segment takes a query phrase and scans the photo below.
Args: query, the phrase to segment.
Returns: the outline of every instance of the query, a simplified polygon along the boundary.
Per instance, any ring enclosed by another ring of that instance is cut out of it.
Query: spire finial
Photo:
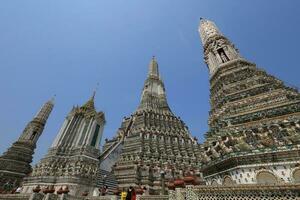
[[[154,57],[153,55],[149,65],[149,75],[159,77],[158,66],[156,59],[155,55]]]
[[[46,121],[48,118],[54,106],[55,96],[56,96],[55,94],[52,98],[45,103],[44,104],[36,115],[35,118],[36,118],[42,121]]]
[[[219,36],[223,36],[221,32],[219,30],[214,22],[206,19],[201,18],[203,19],[200,19],[199,31],[203,46],[209,38],[219,35]]]
[[[51,97],[50,101],[53,105],[55,103],[56,95],[55,93],[52,98]]]
[[[97,91],[98,91],[99,87],[99,83],[98,81],[94,90],[93,89],[92,99],[94,99]]]
[[[169,108],[167,103],[164,85],[159,73],[158,64],[155,58],[155,56],[152,56],[152,58],[149,64],[149,68],[148,75],[143,88],[140,104],[138,108],[138,111],[155,110],[161,110],[161,111],[170,113],[170,108]]]
[[[94,103],[96,92],[98,88],[99,83],[97,83],[97,85],[93,91],[92,95],[88,101],[82,106],[80,107],[85,107],[85,108],[90,110],[93,109],[93,110],[95,109],[94,104]]]

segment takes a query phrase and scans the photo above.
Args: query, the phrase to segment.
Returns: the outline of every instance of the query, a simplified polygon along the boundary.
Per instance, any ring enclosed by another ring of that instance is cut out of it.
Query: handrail
[[[127,137],[129,130],[130,132],[130,130],[135,119],[135,117],[132,117],[127,127],[126,128],[125,132],[122,135],[121,133],[121,138],[117,141],[115,142],[106,150],[99,156],[99,160],[102,161],[106,159],[120,144],[122,144],[125,138],[126,135]]]

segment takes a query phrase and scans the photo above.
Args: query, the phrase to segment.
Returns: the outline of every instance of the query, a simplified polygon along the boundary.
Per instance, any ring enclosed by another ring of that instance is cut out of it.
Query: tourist
[[[127,194],[127,193],[123,187],[121,194],[121,200],[126,200]]]
[[[105,185],[101,190],[101,196],[105,196],[108,192],[108,187]]]
[[[132,200],[132,194],[133,188],[131,185],[127,191],[126,200]]]
[[[133,187],[132,189],[131,200],[136,200],[136,193]]]

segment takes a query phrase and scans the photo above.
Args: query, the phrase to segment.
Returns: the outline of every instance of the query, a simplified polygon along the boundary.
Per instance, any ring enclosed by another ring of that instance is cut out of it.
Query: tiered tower
[[[0,158],[0,189],[5,184],[9,182],[17,187],[21,183],[23,178],[29,174],[32,170],[30,163],[31,163],[36,145],[37,142],[44,129],[47,120],[53,108],[54,104],[54,99],[52,99],[45,103],[40,110],[33,119],[33,120],[28,123],[22,134],[19,138]]]
[[[238,51],[230,41],[221,33],[213,22],[205,19],[201,19],[199,30],[204,50],[204,58],[210,73],[210,98],[211,108],[209,120],[209,125],[210,129],[206,135],[206,141],[203,145],[204,150],[202,167],[202,171],[208,184],[235,184],[292,182],[300,180],[299,160],[300,128],[300,95],[296,89],[286,86],[282,81],[260,69],[254,64],[247,61],[241,57]]]
[[[112,171],[116,178],[120,188],[128,188],[130,185],[135,187],[142,185],[152,189],[152,193],[158,193],[162,187],[161,173],[165,174],[166,181],[184,176],[184,172],[193,170],[197,171],[199,150],[197,141],[191,136],[185,123],[178,117],[174,115],[168,105],[165,90],[164,84],[159,75],[158,65],[154,56],[150,62],[148,76],[145,82],[140,103],[136,111],[129,117],[124,118],[121,127],[118,131],[117,135],[114,139],[107,141],[104,147],[104,152],[108,152],[115,148],[119,154],[112,157],[115,162],[104,160],[102,164],[103,168],[108,169],[107,165],[112,166]],[[118,149],[118,144],[121,144]]]
[[[38,184],[42,187],[50,186],[50,187],[54,186],[57,191],[59,188],[68,186],[71,195],[81,195],[81,193],[86,192],[92,193],[95,188],[97,174],[99,167],[99,162],[98,158],[100,154],[99,145],[102,135],[105,122],[104,112],[97,112],[94,105],[95,92],[92,97],[81,107],[75,106],[71,111],[66,118],[57,136],[47,154],[34,168],[31,176],[25,179],[24,184],[24,193],[30,193]]]

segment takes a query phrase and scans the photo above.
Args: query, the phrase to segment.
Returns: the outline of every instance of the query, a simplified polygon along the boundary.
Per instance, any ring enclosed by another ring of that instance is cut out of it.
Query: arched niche
[[[300,168],[296,168],[298,169],[295,169],[292,175],[294,183],[295,182],[296,183],[300,183]]]
[[[268,171],[260,171],[262,172],[258,172],[256,176],[257,183],[260,184],[274,184],[278,183],[278,180],[276,176],[272,173]]]
[[[235,183],[231,177],[229,176],[225,176],[223,180],[223,185],[234,185]]]
[[[219,185],[216,180],[212,180],[211,184],[212,186],[216,186]]]

